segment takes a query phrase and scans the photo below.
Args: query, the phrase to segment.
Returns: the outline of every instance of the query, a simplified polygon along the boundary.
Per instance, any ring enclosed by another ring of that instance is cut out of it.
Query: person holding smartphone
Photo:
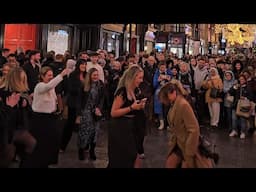
[[[138,155],[139,148],[138,148],[141,136],[140,133],[143,133],[142,124],[137,122],[146,122],[141,119],[144,115],[143,110],[145,106],[144,100],[138,101],[144,98],[141,96],[139,86],[143,80],[144,72],[142,68],[137,65],[131,65],[125,72],[121,78],[118,85],[117,89],[115,93],[114,100],[111,111],[111,119],[108,132],[108,157],[109,161],[108,168],[131,168],[140,167],[140,159]]]

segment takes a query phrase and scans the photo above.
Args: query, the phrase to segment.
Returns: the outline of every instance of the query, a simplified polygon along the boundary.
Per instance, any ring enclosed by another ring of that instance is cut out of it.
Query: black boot
[[[89,143],[88,143],[85,148],[85,151],[88,152],[89,148]]]
[[[80,148],[79,149],[78,153],[79,159],[80,160],[85,160],[84,149]]]
[[[97,143],[91,143],[90,146],[89,153],[91,161],[92,160],[96,160],[95,148],[96,144]]]

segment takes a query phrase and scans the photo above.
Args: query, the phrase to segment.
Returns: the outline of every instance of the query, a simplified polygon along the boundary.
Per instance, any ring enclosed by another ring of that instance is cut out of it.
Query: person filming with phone
[[[143,110],[145,106],[146,100],[141,98],[140,93],[139,86],[143,80],[144,72],[142,68],[137,65],[131,65],[125,72],[121,78],[118,85],[117,89],[115,93],[114,100],[111,111],[111,116],[112,118],[110,122],[108,137],[108,155],[109,161],[108,168],[131,168],[140,167],[140,159],[138,153],[141,140],[140,139],[140,134],[138,134],[142,128],[138,126],[143,126],[142,123],[137,123],[139,118],[144,117]],[[142,118],[139,122],[145,122]]]

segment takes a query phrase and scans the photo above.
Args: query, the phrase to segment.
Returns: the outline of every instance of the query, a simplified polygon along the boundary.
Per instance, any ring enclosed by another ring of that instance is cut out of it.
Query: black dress
[[[109,125],[108,140],[108,155],[109,161],[108,168],[133,168],[137,156],[138,148],[138,138],[136,128],[137,127],[136,120],[136,116],[137,111],[132,111],[124,116],[116,118],[112,118]],[[121,108],[127,107],[133,104],[134,100],[128,100],[126,91],[125,87],[121,87],[114,96],[122,96],[124,100],[124,104]],[[135,94],[136,96],[136,89]]]

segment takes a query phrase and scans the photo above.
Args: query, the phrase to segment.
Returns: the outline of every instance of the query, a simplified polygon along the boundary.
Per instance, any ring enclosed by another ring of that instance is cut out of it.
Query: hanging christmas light
[[[222,36],[226,39],[228,44],[233,45],[237,44],[236,43],[241,45],[245,43],[251,43],[255,40],[256,25],[248,24],[216,24],[215,27],[215,33],[222,33]]]

